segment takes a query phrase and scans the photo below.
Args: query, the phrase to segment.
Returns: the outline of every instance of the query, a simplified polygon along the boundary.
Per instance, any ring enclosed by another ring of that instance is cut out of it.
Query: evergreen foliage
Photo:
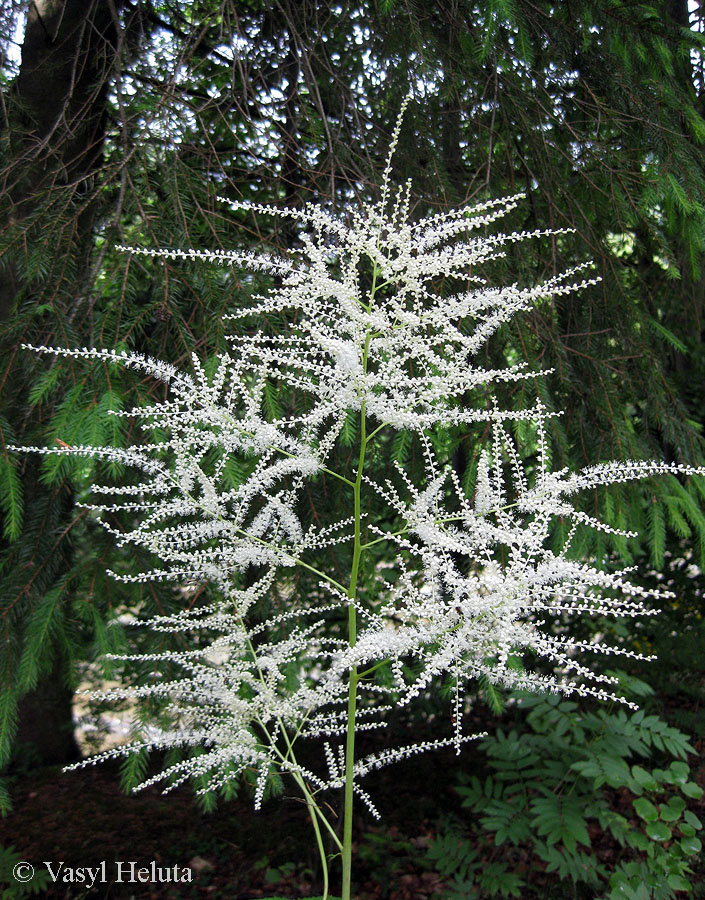
[[[18,69],[4,56],[1,138],[0,277],[9,312],[2,324],[0,386],[0,509],[3,517],[0,580],[5,639],[0,646],[0,760],[8,760],[20,696],[50,673],[53,660],[78,661],[121,648],[120,627],[106,628],[115,612],[140,607],[146,615],[178,608],[183,598],[160,586],[118,586],[105,577],[106,566],[127,574],[146,561],[111,549],[109,538],[73,506],[93,478],[120,474],[113,466],[53,457],[36,466],[6,453],[8,444],[127,444],[132,438],[130,422],[102,413],[149,401],[152,386],[102,360],[88,370],[71,360],[40,358],[18,350],[20,343],[126,349],[189,366],[191,351],[211,360],[223,347],[222,318],[276,281],[272,277],[245,278],[183,260],[126,259],[113,244],[250,249],[264,241],[274,250],[292,243],[293,229],[249,208],[227,216],[215,196],[298,207],[312,199],[337,207],[379,178],[399,102],[412,84],[424,99],[401,133],[398,180],[414,179],[416,216],[465,200],[527,191],[528,205],[515,212],[516,228],[573,227],[576,233],[536,239],[530,257],[511,256],[486,273],[500,282],[510,269],[531,284],[592,258],[601,282],[575,298],[564,296],[524,314],[487,347],[487,364],[501,367],[526,359],[531,370],[555,368],[555,374],[507,387],[502,402],[519,410],[538,397],[549,410],[567,409],[552,431],[551,457],[571,469],[613,458],[660,459],[695,464],[703,461],[703,329],[705,202],[702,27],[688,28],[687,2],[594,0],[580,4],[494,0],[416,3],[411,0],[367,0],[324,7],[311,3],[216,0],[179,4],[154,2],[118,3],[98,88],[107,88],[96,160],[80,174],[65,177],[70,131],[56,130],[45,145],[26,145],[28,101],[19,89]],[[702,566],[705,550],[702,485],[672,477],[612,494],[597,488],[588,507],[617,528],[634,528],[657,567],[677,536],[693,541]],[[448,436],[459,477],[466,488],[475,481],[481,425]],[[641,549],[587,530],[576,536],[575,554],[635,556]],[[418,472],[423,462],[418,442],[396,435],[393,456]],[[309,521],[331,501],[323,481],[309,486]],[[518,422],[515,437],[530,455],[534,434]],[[286,318],[271,314],[265,323],[274,335],[287,328]],[[372,563],[363,574],[362,591],[375,591]],[[341,439],[355,442],[353,421],[344,427]],[[34,157],[48,174],[32,181]],[[331,564],[346,569],[349,560],[331,552]],[[237,485],[247,474],[234,468],[227,473]],[[311,589],[299,572],[293,589]]]

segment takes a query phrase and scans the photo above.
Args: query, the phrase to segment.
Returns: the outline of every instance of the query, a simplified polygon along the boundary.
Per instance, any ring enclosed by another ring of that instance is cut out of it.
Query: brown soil
[[[106,763],[67,773],[55,768],[36,771],[15,778],[11,788],[13,811],[0,822],[0,847],[14,845],[16,852],[39,872],[49,860],[55,872],[60,861],[64,863],[57,880],[41,893],[52,900],[103,900],[164,900],[183,897],[246,900],[271,897],[302,898],[321,891],[319,861],[306,809],[296,797],[287,794],[265,805],[261,813],[253,810],[251,797],[245,795],[230,803],[221,802],[215,812],[203,813],[188,787],[164,796],[157,786],[129,796],[121,792],[117,767]],[[359,900],[421,900],[432,896],[441,879],[413,862],[431,833],[419,816],[426,814],[443,798],[439,780],[447,776],[446,760],[427,756],[423,774],[410,762],[396,770],[406,769],[406,783],[378,784],[372,792],[384,812],[384,831],[401,837],[393,821],[403,817],[412,828],[405,831],[410,849],[395,865],[399,880],[395,886],[381,885],[358,863]],[[101,867],[92,889],[87,868]],[[370,829],[374,823],[368,814],[358,824],[360,829]],[[183,878],[190,865],[192,882],[174,882],[174,877]],[[162,869],[157,881],[152,881],[151,863]],[[140,867],[148,868],[143,884],[137,880]],[[333,866],[332,885],[338,880]],[[123,884],[116,880],[122,870]],[[169,869],[172,881],[165,881]]]

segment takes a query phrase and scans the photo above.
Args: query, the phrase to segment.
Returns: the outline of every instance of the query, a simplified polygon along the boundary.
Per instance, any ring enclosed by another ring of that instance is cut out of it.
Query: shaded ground
[[[49,768],[15,776],[10,784],[14,811],[0,822],[0,848],[13,843],[20,857],[41,870],[45,861],[64,864],[56,883],[41,894],[52,900],[166,900],[170,898],[212,898],[216,900],[253,900],[272,897],[304,898],[321,893],[319,862],[306,810],[292,790],[254,813],[250,796],[245,793],[236,801],[220,804],[215,813],[203,813],[188,787],[164,797],[157,786],[135,795],[121,793],[118,765],[104,764],[69,773]],[[452,751],[420,755],[367,778],[365,785],[384,817],[377,824],[363,808],[355,830],[362,838],[355,850],[356,900],[439,900],[444,884],[425,857],[425,849],[434,837],[439,815],[460,811],[460,800],[453,788],[459,763]],[[531,896],[548,899],[591,896],[539,868],[533,870]],[[606,860],[618,858],[619,848],[606,834],[592,833],[593,850]],[[689,761],[700,784],[705,783],[705,738],[699,736],[692,741],[697,753]],[[463,753],[461,764],[466,771],[481,771],[481,755],[471,746]],[[614,793],[615,808],[630,815],[631,798]],[[87,867],[100,868],[93,888],[89,891]],[[705,797],[695,810],[705,821]],[[479,849],[489,860],[494,849],[490,844]],[[117,862],[122,862],[123,883],[117,882]],[[145,883],[138,881],[140,867],[147,868]],[[332,886],[338,886],[338,872],[332,871]],[[154,881],[151,864],[162,871]],[[191,882],[174,882],[190,873]],[[84,868],[82,884],[78,879],[77,868]],[[695,881],[700,883],[704,873],[696,872]],[[66,883],[65,876],[73,874],[75,881]]]
[[[163,796],[157,787],[127,797],[120,789],[117,766],[105,764],[67,773],[50,768],[15,778],[12,788],[13,812],[0,823],[0,845],[13,844],[23,860],[42,870],[44,861],[65,863],[56,882],[42,895],[51,898],[95,898],[155,900],[177,897],[204,897],[250,900],[265,897],[307,897],[320,890],[318,858],[306,809],[293,795],[274,801],[256,814],[249,796],[230,803],[221,803],[215,813],[203,813],[188,788]],[[358,859],[359,899],[410,900],[431,897],[441,878],[414,863],[414,855],[421,855],[431,833],[423,821],[423,812],[436,809],[446,788],[447,759],[426,757],[423,767],[405,765],[405,784],[394,778],[383,796],[373,791],[384,812],[385,854],[395,855],[395,838],[400,834],[394,820],[411,816],[418,835],[408,830],[397,845],[409,848],[395,859],[397,885],[390,885],[374,871],[379,861]],[[147,867],[150,884],[137,881],[139,867]],[[86,889],[93,877],[86,868],[99,868],[93,889]],[[185,878],[189,865],[193,881],[174,883],[174,878]],[[162,870],[152,882],[151,863]],[[362,828],[374,825],[368,814]],[[84,868],[81,882],[76,869]],[[62,879],[73,876],[73,884]]]

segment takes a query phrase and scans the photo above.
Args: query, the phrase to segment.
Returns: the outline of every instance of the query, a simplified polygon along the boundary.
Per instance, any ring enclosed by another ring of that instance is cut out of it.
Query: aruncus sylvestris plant
[[[541,406],[510,412],[487,400],[494,383],[533,377],[520,366],[489,370],[476,360],[491,334],[519,311],[595,282],[575,268],[534,287],[491,287],[475,272],[535,232],[481,236],[480,231],[516,206],[522,195],[409,222],[409,185],[394,192],[390,186],[391,165],[401,126],[402,110],[392,140],[379,200],[336,219],[319,205],[292,210],[235,203],[234,207],[288,218],[298,228],[301,246],[285,259],[254,253],[121,248],[143,256],[196,259],[275,275],[279,285],[233,315],[232,352],[223,354],[209,377],[195,355],[191,373],[136,353],[32,347],[37,352],[124,364],[168,384],[167,400],[128,411],[153,438],[131,448],[91,447],[23,448],[46,454],[84,455],[128,465],[143,473],[140,484],[94,486],[99,501],[89,506],[110,531],[109,512],[128,511],[135,526],[114,539],[149,550],[157,561],[149,572],[114,575],[123,582],[169,581],[179,586],[211,584],[216,602],[141,623],[151,629],[189,635],[193,649],[138,656],[155,665],[155,681],[105,696],[164,699],[170,726],[82,763],[161,747],[196,751],[140,786],[166,779],[168,790],[192,777],[204,792],[224,787],[248,770],[257,772],[255,806],[259,808],[269,777],[280,772],[294,779],[308,805],[323,868],[325,898],[329,880],[324,833],[342,855],[342,900],[350,900],[353,798],[377,810],[359,782],[366,772],[428,749],[461,744],[477,736],[463,733],[463,685],[479,675],[507,687],[614,698],[613,680],[578,663],[575,651],[634,653],[551,633],[546,623],[577,615],[637,616],[659,594],[569,555],[570,539],[578,525],[613,530],[576,509],[574,498],[581,489],[664,473],[697,474],[691,467],[632,461],[593,466],[575,473],[551,470],[546,449],[546,410]],[[454,683],[454,736],[355,758],[356,731],[385,726],[385,712],[408,703],[442,676]],[[433,446],[437,429],[467,427],[484,422],[492,440],[480,451],[476,480],[470,495]],[[425,476],[419,484],[397,463],[382,480],[366,476],[366,464],[376,443],[389,431],[411,433],[423,448]],[[303,528],[300,509],[307,484],[319,478],[349,499],[349,515]],[[292,598],[290,608],[262,617],[267,598],[297,567],[316,577],[320,592]],[[382,580],[372,601],[358,588],[362,562],[374,546],[396,577]],[[516,419],[533,424],[539,454],[528,472],[508,427]],[[322,738],[328,776],[308,770],[296,760],[296,744],[306,738]],[[318,798],[330,788],[345,792],[342,835],[335,830]],[[340,471],[336,450],[353,417],[357,424],[352,469]],[[326,563],[331,547],[353,547],[347,578],[334,578]],[[271,314],[286,318],[290,331],[275,336],[248,327]],[[561,550],[549,549],[549,533],[557,516],[573,526]],[[526,654],[545,658],[555,674],[539,674],[516,664]],[[272,410],[272,391],[299,398],[293,414]],[[463,289],[448,297],[434,287],[440,278],[463,283]],[[159,665],[179,667],[180,678],[159,680]],[[233,484],[230,466],[235,459],[247,473]],[[382,505],[385,517],[369,516]]]

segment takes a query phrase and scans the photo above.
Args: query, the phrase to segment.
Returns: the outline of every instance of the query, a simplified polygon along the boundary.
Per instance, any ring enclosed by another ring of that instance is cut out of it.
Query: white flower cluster
[[[180,586],[209,582],[217,588],[218,605],[149,620],[147,628],[191,634],[195,650],[142,658],[178,668],[182,675],[110,695],[164,697],[173,727],[105,755],[120,755],[141,747],[180,747],[200,750],[160,776],[174,783],[199,775],[211,790],[251,767],[258,770],[257,804],[272,767],[306,779],[316,790],[343,785],[346,760],[329,744],[345,731],[350,680],[359,692],[355,729],[381,727],[391,705],[408,703],[441,675],[455,680],[455,747],[470,738],[462,734],[463,685],[478,674],[506,686],[614,697],[612,680],[580,664],[576,651],[627,653],[598,643],[583,643],[550,629],[555,622],[564,628],[576,614],[636,616],[663,593],[641,589],[622,573],[606,572],[590,561],[570,559],[570,540],[557,552],[548,541],[556,519],[600,529],[606,526],[575,509],[575,494],[586,488],[664,473],[698,474],[698,470],[656,463],[618,462],[573,472],[550,470],[545,454],[545,411],[541,406],[512,413],[471,407],[473,388],[535,375],[518,367],[485,369],[477,354],[503,322],[536,303],[595,282],[574,269],[536,286],[489,287],[478,273],[528,233],[483,236],[482,230],[516,206],[521,195],[410,222],[408,186],[390,198],[388,165],[380,203],[363,206],[342,222],[317,205],[294,211],[234,203],[255,213],[289,217],[300,228],[300,248],[283,261],[264,254],[126,249],[154,257],[203,260],[247,267],[276,276],[275,288],[229,318],[241,328],[209,377],[194,356],[191,374],[138,354],[33,347],[38,352],[123,363],[169,383],[167,400],[121,414],[141,418],[145,432],[163,436],[130,449],[77,447],[27,448],[42,453],[92,455],[139,468],[144,476],[139,485],[95,487],[105,500],[90,507],[97,515],[128,509],[135,526],[115,539],[150,550],[158,562],[149,572],[115,576],[124,581],[166,580]],[[336,471],[333,451],[350,411],[375,428],[411,429],[426,446],[426,483],[414,486],[400,467],[395,483],[366,480],[360,467],[351,473]],[[373,604],[363,602],[354,581],[344,585],[321,570],[321,549],[352,540],[359,556],[365,490],[383,499],[400,529],[387,532],[368,520],[367,527],[388,548],[396,583],[382,586]],[[465,496],[452,469],[439,467],[427,437],[433,427],[465,424],[485,419],[493,437],[481,454],[472,501]],[[306,479],[324,477],[356,501],[353,515],[304,531],[299,515]],[[286,584],[295,565],[321,577],[318,596],[296,598],[290,610],[261,621],[251,616],[271,591]],[[504,424],[517,417],[535,422],[538,450],[531,477]],[[292,746],[301,737],[325,737],[328,777],[301,769]],[[359,622],[355,641],[331,637],[326,618],[342,608],[354,610]],[[395,749],[356,762],[356,775],[447,741]],[[258,318],[273,313],[291,324],[284,336],[252,332]],[[270,399],[280,388],[302,397],[296,412],[279,412]],[[531,673],[518,663],[526,655],[550,662],[552,674]],[[390,674],[383,682],[369,676],[384,665]],[[241,575],[249,570],[255,582],[243,589]],[[450,295],[438,285],[463,284]]]
[[[261,297],[251,306],[228,317],[232,321],[243,321],[258,315],[277,313],[295,321],[294,333],[285,337],[240,336],[231,338],[239,352],[251,357],[290,384],[316,396],[315,417],[329,416],[338,424],[349,410],[359,410],[363,401],[369,418],[398,429],[469,423],[484,417],[484,413],[455,402],[479,385],[528,377],[522,366],[488,369],[474,359],[500,325],[539,300],[582,288],[596,279],[571,282],[577,268],[529,289],[511,285],[501,288],[488,287],[481,276],[468,274],[503,255],[507,245],[540,234],[523,232],[491,237],[471,237],[471,233],[486,226],[515,207],[520,196],[493,201],[454,214],[434,216],[414,224],[408,221],[408,196],[403,197],[387,218],[376,205],[353,212],[349,223],[342,223],[315,205],[286,213],[300,224],[302,249],[291,255],[296,259],[280,287]],[[463,280],[463,291],[454,294],[440,293],[434,285],[441,278]],[[254,205],[251,210],[276,215],[276,208]]]
[[[576,509],[572,501],[579,491],[601,484],[651,477],[654,473],[702,474],[702,470],[686,466],[633,462],[593,466],[572,474],[565,470],[550,472],[541,454],[530,484],[511,438],[501,421],[494,421],[492,445],[480,456],[473,502],[466,498],[452,467],[439,471],[432,453],[427,447],[427,484],[422,491],[407,483],[409,496],[404,499],[388,480],[384,486],[371,483],[405,524],[404,534],[376,532],[398,548],[400,553],[417,562],[402,565],[404,575],[378,604],[368,627],[348,653],[350,664],[368,664],[375,660],[416,661],[415,676],[410,682],[401,677],[402,667],[391,665],[397,676],[397,703],[408,703],[438,677],[450,673],[456,686],[456,748],[460,745],[462,706],[458,695],[467,680],[483,675],[503,686],[541,692],[571,692],[630,703],[601,685],[615,686],[617,679],[590,670],[575,659],[577,650],[643,659],[641,654],[597,642],[581,642],[541,626],[558,623],[564,627],[579,614],[632,618],[652,611],[653,602],[673,596],[666,591],[644,588],[627,580],[628,570],[607,572],[588,561],[570,558],[570,543],[580,525],[632,537],[636,535],[614,529]],[[551,549],[551,533],[559,518],[572,529],[560,550]],[[551,663],[550,674],[527,671],[518,661],[535,657]],[[539,445],[545,441],[543,408],[535,410]]]

